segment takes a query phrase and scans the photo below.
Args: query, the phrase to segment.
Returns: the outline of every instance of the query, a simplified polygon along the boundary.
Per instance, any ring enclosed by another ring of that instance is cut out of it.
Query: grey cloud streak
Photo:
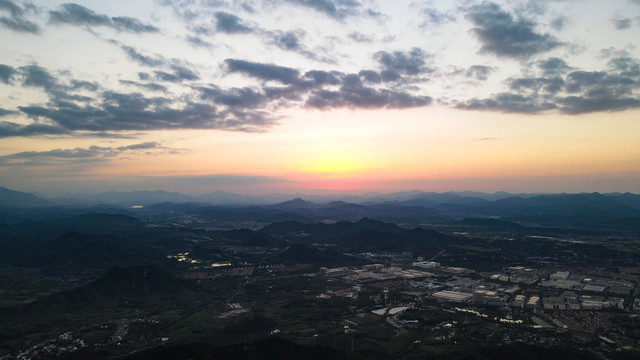
[[[414,48],[407,52],[397,51],[390,53],[385,51],[381,51],[374,54],[374,59],[377,60],[383,69],[381,73],[382,77],[385,81],[392,81],[400,79],[402,75],[417,75],[419,74],[433,72],[433,69],[428,68],[426,65],[426,59],[431,56],[418,48]]]
[[[136,33],[153,32],[158,32],[160,29],[154,26],[142,23],[140,20],[134,18],[128,17],[112,17],[111,19],[115,28],[122,31],[127,31]]]
[[[533,55],[549,51],[562,45],[557,39],[549,34],[541,34],[534,31],[534,23],[524,19],[514,20],[512,15],[505,11],[497,4],[488,2],[469,8],[466,18],[477,27],[470,30],[482,42],[481,53],[490,53],[501,57],[519,59],[527,59]]]
[[[200,78],[197,72],[179,63],[179,60],[173,59],[167,59],[160,55],[149,56],[141,53],[132,47],[124,45],[120,45],[120,48],[127,54],[129,58],[142,65],[154,68],[164,68],[168,71],[158,70],[154,71],[155,77],[158,80],[169,82],[177,83],[185,81],[190,81],[199,80]],[[149,80],[150,76],[145,73],[140,73],[140,80]]]
[[[235,15],[228,13],[219,11],[214,14],[216,21],[216,30],[219,32],[227,33],[231,34],[236,33],[248,33],[253,31],[253,29],[243,23],[240,18]]]
[[[172,65],[171,68],[172,72],[170,73],[162,71],[155,71],[156,78],[164,81],[173,82],[191,81],[200,79],[197,73],[192,70],[180,65]]]
[[[231,72],[239,72],[266,81],[277,81],[283,84],[291,84],[299,81],[299,72],[296,70],[291,68],[270,64],[257,63],[243,60],[231,59],[226,59],[225,62],[227,69]]]
[[[548,76],[555,76],[564,74],[572,69],[564,60],[554,57],[545,60],[541,60],[536,63],[536,66],[542,71],[543,75]]]
[[[0,117],[6,116],[9,115],[15,114],[18,112],[7,110],[5,109],[0,107]]]
[[[615,18],[611,20],[617,30],[624,30],[630,28],[632,20],[628,18]]]
[[[37,24],[25,18],[26,10],[13,2],[8,0],[0,0],[0,12],[8,12],[10,16],[0,16],[0,24],[9,29],[16,32],[35,34],[39,34],[41,30]]]
[[[349,17],[356,16],[371,16],[376,14],[370,9],[365,9],[360,2],[352,0],[286,0],[287,2],[301,6],[307,7],[317,11],[337,20],[342,20]]]
[[[211,37],[217,34],[224,34],[232,36],[250,35],[255,36],[281,50],[296,53],[304,57],[321,62],[332,63],[336,62],[332,54],[323,49],[311,49],[304,44],[303,39],[306,33],[302,28],[285,30],[273,29],[266,29],[235,14],[224,10],[245,11],[253,15],[257,11],[252,7],[247,7],[245,3],[240,5],[236,2],[214,1],[160,1],[162,5],[171,6],[174,10],[184,21],[192,34],[186,36],[186,40],[192,45],[200,47],[213,47],[212,43],[207,41],[207,37]],[[334,1],[293,1],[281,0],[277,2],[269,3],[269,7],[295,3],[311,9],[317,9],[318,4],[327,3],[322,8],[334,6]],[[347,7],[359,8],[362,6],[350,1],[339,1],[338,3],[351,4]],[[339,12],[336,7],[336,17]]]
[[[109,17],[103,14],[98,14],[91,10],[83,6],[73,3],[66,3],[61,5],[61,10],[49,11],[49,22],[56,24],[66,24],[78,26],[101,26],[110,27],[120,31],[124,31],[136,33],[149,33],[160,31],[157,27],[143,23],[137,19],[129,17]]]
[[[132,47],[131,46],[121,45],[121,49],[133,60],[143,65],[151,67],[156,67],[164,65],[168,62],[164,57],[159,56],[152,57],[142,54]]]
[[[4,82],[5,84],[9,84],[13,76],[16,72],[16,70],[12,67],[7,65],[1,64],[0,65],[0,82]]]
[[[609,60],[608,69],[604,71],[592,71],[572,70],[563,60],[552,58],[538,63],[541,77],[526,77],[509,79],[507,83],[511,92],[499,93],[483,99],[476,98],[456,103],[457,108],[469,110],[486,110],[517,113],[537,113],[555,109],[562,113],[569,114],[579,114],[606,111],[619,111],[636,108],[640,108],[640,61],[627,57],[619,57]]]
[[[55,149],[47,151],[29,151],[0,156],[0,166],[39,166],[45,164],[56,164],[85,162],[100,162],[107,161],[120,155],[127,153],[157,151],[164,151],[168,150],[156,142],[144,142],[125,146],[113,147],[91,146],[87,148],[59,149]]]
[[[255,63],[242,60],[227,59],[225,62],[230,72],[240,72],[255,78],[266,81],[276,81],[289,86],[285,87],[264,87],[262,92],[251,89],[242,90],[245,100],[250,99],[250,103],[255,106],[274,99],[304,100],[304,105],[311,108],[323,109],[344,107],[355,108],[399,108],[416,107],[429,105],[432,101],[431,97],[411,94],[407,92],[365,86],[362,80],[371,83],[377,83],[383,76],[372,70],[361,71],[360,74],[347,74],[339,72],[309,71],[301,77],[297,70],[270,64]],[[385,64],[397,71],[409,74],[419,73],[423,71],[422,67],[423,63],[419,57],[408,58],[403,55],[391,56]],[[332,87],[327,90],[326,86]],[[337,89],[333,87],[340,85]]]
[[[372,82],[381,75],[372,70],[354,74],[313,70],[302,75],[296,69],[270,64],[256,63],[244,60],[228,59],[225,63],[229,72],[241,73],[264,82],[262,86],[224,89],[211,84],[193,88],[199,95],[176,98],[168,94],[161,96],[151,96],[136,92],[119,92],[104,90],[94,83],[78,80],[63,81],[46,69],[36,65],[20,67],[18,76],[23,86],[43,88],[50,96],[49,103],[20,106],[18,112],[33,120],[27,124],[6,121],[0,122],[0,137],[75,134],[109,134],[132,131],[148,131],[164,129],[215,129],[241,131],[261,131],[273,125],[278,117],[272,112],[284,107],[302,105],[307,107],[324,109],[340,107],[363,108],[397,108],[423,106],[431,103],[431,97],[413,95],[407,92],[366,86],[363,81]],[[166,92],[168,88],[153,82],[143,83],[121,79],[122,84],[159,91]],[[164,81],[173,79],[161,78],[169,75],[157,71],[155,76]],[[186,72],[181,78],[194,79],[196,75]],[[76,89],[89,92],[88,96],[75,94]],[[148,75],[141,74],[141,79],[151,80]],[[280,86],[266,85],[273,81]]]
[[[261,110],[248,112],[246,108],[238,109],[228,109],[209,102],[198,101],[199,99],[177,98],[173,96],[150,97],[139,93],[126,93],[103,90],[94,83],[72,79],[68,82],[58,78],[46,69],[35,64],[18,68],[14,76],[22,86],[42,88],[51,98],[45,106],[40,104],[19,106],[17,111],[12,114],[24,114],[33,121],[27,124],[5,121],[0,122],[0,137],[74,134],[80,132],[86,132],[92,134],[106,134],[110,132],[133,131],[145,131],[163,129],[219,129],[241,131],[260,131],[273,124],[274,120]],[[153,83],[144,84],[124,81],[125,84],[165,91],[166,87]],[[89,96],[73,93],[78,90],[88,92]],[[195,75],[188,72],[179,76],[191,78]]]
[[[487,66],[479,65],[473,65],[469,67],[469,68],[466,72],[466,76],[469,78],[473,78],[477,80],[484,81],[488,79],[491,73],[495,71],[495,68]]]
[[[88,131],[92,132],[105,131],[144,131],[164,129],[220,129],[249,131],[254,128],[259,128],[269,125],[270,121],[263,119],[253,122],[245,122],[241,119],[227,116],[214,105],[205,103],[189,102],[182,104],[174,104],[172,98],[147,98],[140,94],[134,93],[125,94],[117,93],[106,93],[103,97],[103,101],[97,106],[90,105],[78,106],[74,104],[64,103],[55,104],[46,107],[38,106],[19,107],[20,111],[35,119],[44,118],[51,120],[64,129],[71,131]]]
[[[432,8],[428,8],[422,11],[425,19],[420,26],[423,27],[436,26],[440,25],[444,23],[455,21],[455,16],[448,12],[442,12]]]

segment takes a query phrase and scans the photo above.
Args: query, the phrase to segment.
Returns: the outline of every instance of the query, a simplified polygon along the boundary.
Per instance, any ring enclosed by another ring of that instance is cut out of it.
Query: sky
[[[518,1],[306,0],[236,1],[214,0],[93,0],[76,2],[0,0],[0,186],[54,196],[105,191],[162,190],[196,194],[220,191],[253,194],[278,193],[352,193],[410,191],[611,192],[640,191],[640,0],[529,0]]]

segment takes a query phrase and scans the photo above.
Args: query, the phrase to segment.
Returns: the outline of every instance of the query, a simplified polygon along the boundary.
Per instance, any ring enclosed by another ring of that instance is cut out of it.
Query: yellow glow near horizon
[[[85,163],[26,168],[33,178],[58,175],[61,183],[71,176],[76,179],[126,179],[138,176],[160,177],[221,175],[272,177],[278,181],[248,185],[230,184],[223,189],[244,192],[279,192],[292,190],[343,191],[411,189],[506,189],[511,182],[521,184],[528,178],[537,179],[541,176],[564,178],[568,188],[562,188],[562,181],[544,183],[530,179],[526,186],[533,187],[544,184],[551,189],[568,189],[581,182],[580,173],[592,178],[600,172],[604,178],[610,178],[612,190],[633,190],[637,187],[618,185],[632,182],[640,168],[640,123],[636,120],[640,111],[586,115],[579,118],[565,115],[530,116],[488,113],[470,113],[435,107],[400,111],[390,110],[374,112],[342,110],[291,114],[270,132],[257,134],[253,133],[193,130],[152,132],[143,139],[55,139],[10,139],[0,146],[0,151],[6,154],[30,150],[88,148],[92,145],[115,148],[147,141],[157,142],[162,145],[156,152],[130,151],[90,164]],[[218,189],[212,183],[211,190]]]
[[[310,164],[308,168],[304,170],[316,173],[324,173],[331,174],[335,176],[346,175],[353,172],[362,167],[362,164],[357,163],[354,159],[349,159],[345,156],[339,156],[325,155],[316,159],[310,160]]]

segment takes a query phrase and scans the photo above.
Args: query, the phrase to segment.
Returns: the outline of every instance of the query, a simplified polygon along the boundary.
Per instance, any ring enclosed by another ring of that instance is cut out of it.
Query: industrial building
[[[472,293],[466,293],[455,291],[444,290],[442,291],[436,292],[432,294],[432,297],[440,301],[454,302],[461,303],[465,303],[470,301],[472,297]]]
[[[319,271],[319,275],[321,276],[328,277],[334,277],[347,275],[349,272],[348,268],[344,267],[334,268],[329,269],[325,267],[321,267]]]
[[[440,265],[439,263],[430,261],[419,261],[417,262],[413,262],[413,267],[416,267],[429,269],[439,267]]]

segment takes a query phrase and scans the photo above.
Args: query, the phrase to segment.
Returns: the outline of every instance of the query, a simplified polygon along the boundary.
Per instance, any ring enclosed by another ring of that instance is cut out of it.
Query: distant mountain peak
[[[305,205],[310,204],[312,203],[301,198],[298,197],[291,200],[280,203],[280,205],[285,205],[283,204],[292,205]]]
[[[46,200],[29,193],[11,190],[0,186],[0,207],[17,208],[25,208],[43,206],[48,206],[52,204]]]
[[[312,203],[301,198],[298,197],[287,201],[272,205],[266,206],[266,207],[275,209],[284,210],[307,209],[315,207],[316,205]]]

